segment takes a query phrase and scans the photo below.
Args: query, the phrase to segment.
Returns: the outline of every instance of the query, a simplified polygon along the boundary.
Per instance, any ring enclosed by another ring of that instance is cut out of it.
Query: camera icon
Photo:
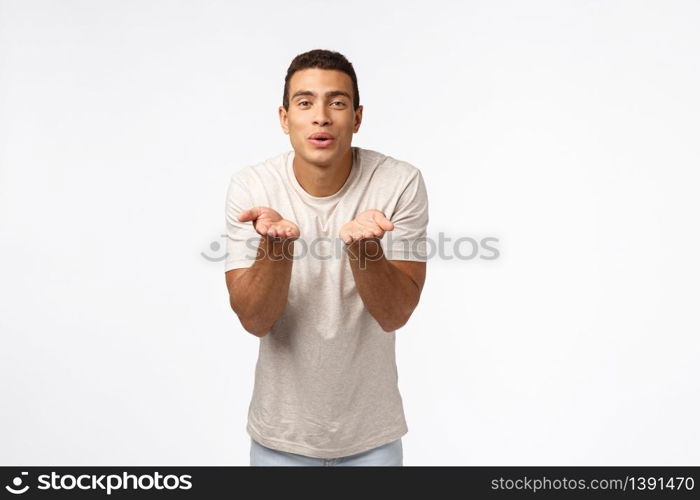
[[[227,253],[224,247],[224,251],[223,255],[218,256],[214,255],[215,256],[210,256],[204,252],[200,252],[201,256],[208,261],[213,262],[220,262],[226,259]],[[213,252],[217,252],[222,249],[222,245],[217,241],[212,241],[209,246],[209,249]],[[222,234],[221,238],[225,240],[227,234]]]
[[[6,490],[13,494],[23,494],[29,489],[29,485],[25,485],[24,487],[21,487],[23,480],[22,476],[27,476],[29,472],[21,472],[21,476],[16,476],[18,477],[13,478],[12,483],[13,486],[7,485],[5,486]],[[18,487],[20,489],[14,489]]]

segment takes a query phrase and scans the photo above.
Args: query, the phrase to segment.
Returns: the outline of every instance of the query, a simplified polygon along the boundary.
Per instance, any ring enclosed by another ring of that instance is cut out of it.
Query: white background
[[[422,170],[430,198],[429,237],[498,237],[498,260],[431,258],[421,302],[407,326],[396,332],[399,378],[410,433],[403,438],[405,465],[699,465],[700,388],[698,182],[700,5],[696,2],[324,2],[211,2],[199,1],[0,1],[0,465],[248,465],[249,440],[245,427],[259,340],[242,329],[228,303],[222,261],[225,192],[232,172],[291,148],[276,119],[287,67],[296,54],[315,48],[336,49],[348,57],[357,71],[365,120],[353,143],[409,162]]]

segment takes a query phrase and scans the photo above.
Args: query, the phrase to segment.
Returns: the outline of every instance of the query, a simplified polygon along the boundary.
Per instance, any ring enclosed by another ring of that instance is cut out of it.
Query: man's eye
[[[307,101],[301,101],[297,104],[301,105],[307,103],[305,104],[309,104],[309,102]]]
[[[342,101],[336,101],[331,104],[338,104],[342,105],[346,104]]]

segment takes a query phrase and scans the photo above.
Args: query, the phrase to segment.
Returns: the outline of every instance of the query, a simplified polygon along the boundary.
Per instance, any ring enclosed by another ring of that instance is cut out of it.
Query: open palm
[[[354,241],[358,241],[368,238],[382,238],[385,231],[390,231],[394,229],[393,223],[380,211],[376,209],[370,209],[361,213],[353,220],[343,225],[340,231],[340,237],[346,244],[350,244]]]
[[[297,239],[300,235],[300,231],[298,227],[295,223],[285,219],[276,211],[268,207],[257,206],[250,209],[243,210],[237,219],[242,222],[253,221],[253,225],[255,229],[261,236],[280,237],[290,239]]]

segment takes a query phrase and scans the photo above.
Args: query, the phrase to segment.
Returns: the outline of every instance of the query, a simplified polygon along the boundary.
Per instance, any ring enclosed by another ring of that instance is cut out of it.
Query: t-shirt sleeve
[[[252,266],[256,258],[261,236],[255,230],[251,221],[241,222],[237,219],[241,212],[254,206],[249,191],[232,175],[227,192],[225,209],[226,229],[226,244],[225,271],[237,268],[246,268]]]
[[[383,240],[385,257],[389,260],[427,261],[427,227],[429,219],[427,190],[420,170],[416,168],[412,173],[406,186],[401,193],[390,219],[394,225],[394,230],[385,232]]]

